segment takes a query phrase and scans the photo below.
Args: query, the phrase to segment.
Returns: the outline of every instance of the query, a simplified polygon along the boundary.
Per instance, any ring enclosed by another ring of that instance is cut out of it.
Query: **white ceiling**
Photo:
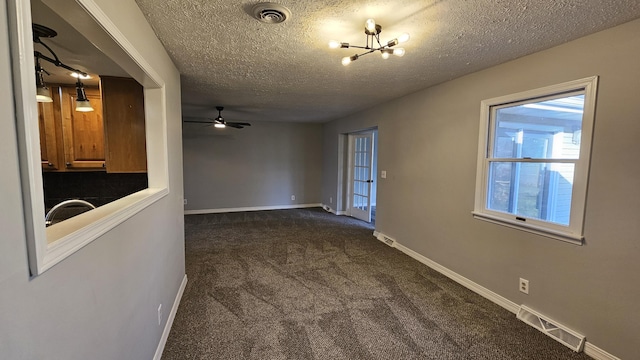
[[[216,105],[225,106],[223,114],[227,121],[283,121],[320,122],[335,119],[430,86],[587,35],[640,17],[640,2],[636,0],[425,0],[320,0],[276,1],[291,10],[292,17],[283,24],[266,24],[252,18],[250,8],[260,1],[200,0],[135,0],[138,4],[182,74],[183,116],[187,118],[216,117]],[[125,76],[120,69],[87,41],[80,39],[38,0],[32,0],[34,22],[54,27],[60,35],[50,41],[63,62],[91,73]],[[328,49],[329,40],[345,41],[355,45],[365,45],[364,21],[371,17],[382,26],[381,40],[385,42],[405,32],[411,33],[411,40],[403,45],[407,55],[383,60],[379,54],[370,54],[345,67],[340,64],[341,58],[356,53],[355,49]]]
[[[182,74],[183,112],[184,117],[215,116],[215,105],[225,105],[225,118],[231,121],[271,120],[292,121],[325,121],[341,117],[412,92],[587,35],[640,17],[640,2],[636,0],[447,0],[293,0],[276,1],[291,10],[293,16],[283,24],[264,24],[251,17],[249,8],[260,1],[198,0],[135,0],[140,7]],[[365,45],[364,22],[369,16],[382,26],[381,40],[387,41],[405,32],[410,32],[411,40],[403,45],[407,52],[404,57],[384,60],[377,54],[370,54],[345,67],[341,65],[341,58],[355,53],[354,49],[327,49],[331,39]]]

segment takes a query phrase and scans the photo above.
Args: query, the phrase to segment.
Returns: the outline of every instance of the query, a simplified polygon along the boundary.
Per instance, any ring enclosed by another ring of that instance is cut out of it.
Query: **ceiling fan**
[[[221,115],[221,111],[225,108],[221,106],[215,106],[219,113],[215,119],[205,121],[189,120],[183,122],[196,123],[202,123],[211,125],[212,124],[217,128],[221,128],[230,127],[240,129],[244,128],[246,126],[251,126],[251,124],[246,122],[229,122],[225,121]]]

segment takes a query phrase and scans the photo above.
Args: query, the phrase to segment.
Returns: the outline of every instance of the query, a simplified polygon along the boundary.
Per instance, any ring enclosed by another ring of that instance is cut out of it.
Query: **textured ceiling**
[[[260,23],[250,15],[250,7],[259,1],[201,0],[136,0],[140,7],[182,74],[183,117],[214,117],[216,104],[224,106],[227,121],[246,121],[261,120],[314,122],[335,119],[424,88],[593,33],[640,17],[640,2],[636,0],[597,1],[593,0],[402,0],[367,1],[357,0],[320,0],[276,1],[292,11],[291,19],[281,24]],[[356,53],[355,49],[328,49],[329,40],[345,41],[357,45],[365,45],[364,22],[369,16],[382,26],[381,40],[385,42],[407,31],[412,39],[403,45],[407,55],[383,60],[378,53],[365,56],[345,67],[341,65],[340,58]]]

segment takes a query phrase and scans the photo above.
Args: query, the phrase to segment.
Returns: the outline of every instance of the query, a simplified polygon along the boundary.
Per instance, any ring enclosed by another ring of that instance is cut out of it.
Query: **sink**
[[[56,223],[63,221],[87,211],[97,208],[94,205],[87,201],[79,199],[69,199],[71,200],[66,200],[59,203],[49,210],[45,216],[45,224],[47,227]]]

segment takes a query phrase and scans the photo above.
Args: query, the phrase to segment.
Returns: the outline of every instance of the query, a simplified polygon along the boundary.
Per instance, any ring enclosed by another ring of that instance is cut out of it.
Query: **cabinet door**
[[[87,169],[104,168],[105,162],[104,133],[102,107],[99,89],[95,88],[85,88],[86,95],[95,111],[88,112],[81,112],[75,111],[75,105],[76,97],[75,88],[65,87],[62,91],[62,113],[63,137],[65,157],[65,163],[67,170],[78,169]]]
[[[106,169],[110,173],[124,173],[143,172],[147,171],[144,100],[143,87],[133,79],[116,77],[101,76],[101,88],[105,128]]]
[[[61,116],[60,109],[60,101],[59,88],[51,86],[53,102],[45,103],[38,103],[38,113],[41,153],[41,158],[43,170],[60,170],[62,162],[62,148],[58,146],[61,141],[61,133],[60,120]]]

